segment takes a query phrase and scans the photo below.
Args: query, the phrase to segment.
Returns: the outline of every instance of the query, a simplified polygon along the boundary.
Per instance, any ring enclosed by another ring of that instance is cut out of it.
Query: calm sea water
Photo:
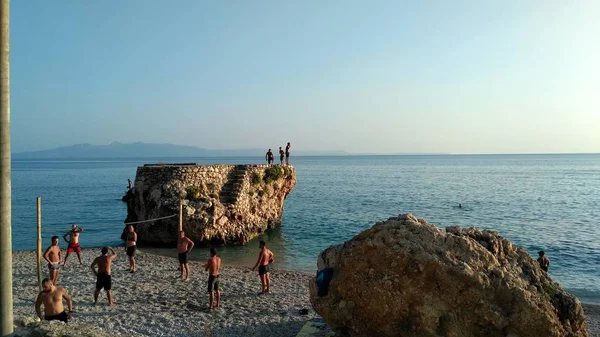
[[[459,156],[444,156],[293,157],[292,162],[297,170],[297,185],[286,201],[282,226],[264,236],[277,256],[277,267],[285,269],[315,271],[317,254],[330,245],[343,242],[376,222],[401,213],[412,213],[442,227],[451,225],[472,226],[495,230],[536,256],[537,250],[545,250],[552,262],[549,274],[567,289],[587,302],[600,303],[600,272],[597,267],[600,263],[600,155],[503,155]],[[127,178],[134,179],[137,166],[147,163],[163,162],[234,163],[261,163],[260,158],[145,158],[128,160],[118,160],[13,161],[13,250],[35,250],[36,196],[42,196],[42,218],[44,245],[49,244],[51,235],[62,235],[73,222],[85,227],[80,241],[83,247],[99,247],[105,245],[123,245],[119,239],[126,213],[126,207],[120,199],[126,190]],[[252,266],[258,253],[256,241],[246,246],[225,248],[221,252],[225,263]],[[195,249],[195,258],[206,258],[206,250]],[[173,250],[156,250],[163,254],[174,255]]]

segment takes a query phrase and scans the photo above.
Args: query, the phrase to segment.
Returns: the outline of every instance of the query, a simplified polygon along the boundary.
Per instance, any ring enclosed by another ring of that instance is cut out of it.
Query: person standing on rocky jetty
[[[272,165],[274,162],[274,155],[271,149],[268,149],[267,154],[266,152],[265,158],[268,164],[268,165]]]
[[[182,280],[189,281],[190,271],[188,260],[188,255],[194,246],[194,242],[190,239],[186,237],[184,231],[180,231],[178,241],[177,247],[178,253],[178,258],[180,265],[181,274],[180,276]]]
[[[136,252],[137,233],[135,231],[133,226],[129,224],[128,229],[126,245],[126,253],[129,258],[129,262],[130,266],[128,271],[132,273],[136,272],[135,254]]]
[[[221,259],[217,256],[217,252],[216,248],[211,248],[210,253],[211,257],[204,266],[206,271],[208,271],[209,275],[208,281],[209,305],[209,309],[220,307],[220,299],[221,291],[220,293],[219,283],[221,264]],[[216,293],[216,305],[214,305],[214,296]]]
[[[130,179],[126,179],[128,180],[128,188],[127,186],[128,191],[131,191],[133,187],[132,185],[132,181]]]
[[[289,141],[286,146],[285,152],[286,160],[286,165],[290,165],[289,164],[290,151],[291,145]]]
[[[255,265],[252,269],[253,272],[258,266],[258,271],[261,282],[261,291],[258,295],[263,295],[269,293],[270,287],[270,275],[269,264],[274,263],[274,254],[266,246],[265,241],[261,240],[259,244],[260,250],[258,259]]]
[[[101,250],[102,255],[96,258],[93,262],[90,267],[92,271],[97,278],[96,285],[96,289],[94,293],[94,306],[97,302],[98,296],[102,288],[106,291],[108,300],[108,305],[113,306],[112,292],[111,265],[112,261],[116,259],[117,255],[116,251],[111,247],[103,247]],[[95,268],[96,264],[99,267],[97,272]],[[110,249],[111,255],[107,255]]]
[[[283,151],[282,147],[279,147],[280,163],[280,165],[283,165],[284,161],[284,149]]]
[[[40,320],[44,320],[48,321],[53,320],[58,320],[67,323],[70,318],[71,320],[71,314],[73,310],[72,298],[64,288],[56,286],[51,279],[45,278],[42,282],[43,290],[39,292],[36,300],[35,307],[36,313]],[[64,311],[63,299],[67,301],[68,312]],[[44,304],[44,317],[41,313],[41,305]]]
[[[541,269],[546,272],[548,272],[548,270],[550,263],[550,259],[545,256],[545,252],[543,251],[539,251],[538,253],[539,257],[537,260],[540,265]]]
[[[65,266],[68,258],[71,253],[74,252],[76,253],[80,264],[82,264],[80,253],[81,253],[81,248],[79,244],[79,236],[83,229],[76,224],[72,224],[72,230],[67,232],[63,237],[63,238],[68,244],[67,252],[65,258],[65,262],[64,260],[63,266]]]
[[[61,250],[59,246],[59,236],[53,236],[51,240],[52,240],[52,244],[48,247],[43,256],[43,257],[48,263],[49,273],[49,277],[54,285],[58,284],[57,283],[58,277],[61,267],[61,263],[60,263],[62,259],[61,254]]]

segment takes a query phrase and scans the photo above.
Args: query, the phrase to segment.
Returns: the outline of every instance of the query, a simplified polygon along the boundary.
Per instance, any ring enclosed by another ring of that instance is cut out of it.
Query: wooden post
[[[43,290],[42,289],[42,245],[41,222],[41,198],[39,195],[37,198],[37,250],[36,248],[37,256],[37,271],[39,291]]]
[[[12,255],[11,208],[11,173],[10,98],[10,28],[10,0],[0,0],[0,336],[12,336],[14,331],[13,310]]]
[[[182,231],[183,229],[183,199],[180,199],[179,216],[179,231]]]

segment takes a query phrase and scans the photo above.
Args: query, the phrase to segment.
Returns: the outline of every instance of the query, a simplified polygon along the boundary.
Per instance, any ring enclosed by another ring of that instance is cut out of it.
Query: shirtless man
[[[274,157],[273,153],[271,149],[269,149],[266,154],[265,157],[265,158],[268,163],[268,165],[272,165],[274,161]]]
[[[58,320],[67,323],[70,318],[71,320],[71,314],[73,310],[72,300],[66,289],[60,287],[56,287],[50,278],[45,278],[42,282],[43,290],[38,294],[35,305],[36,313],[40,320]],[[68,313],[64,311],[63,299],[67,301]],[[41,313],[41,305],[44,304],[44,317]]]
[[[284,151],[281,146],[280,148],[279,146],[280,161],[280,165],[283,165],[284,161]]]
[[[137,234],[134,229],[132,225],[129,225],[128,228],[127,238],[125,251],[126,251],[127,256],[129,257],[129,262],[130,266],[128,271],[132,273],[136,272],[136,268],[135,257],[136,250]]]
[[[111,290],[112,286],[111,273],[111,265],[112,261],[116,259],[117,255],[116,251],[110,247],[103,247],[101,250],[102,255],[96,258],[90,266],[92,271],[97,278],[96,285],[96,289],[94,295],[94,304],[97,304],[98,296],[102,288],[106,290],[108,301],[108,306],[113,306],[112,292]],[[95,268],[96,264],[99,267],[97,272]],[[106,255],[110,249],[111,255]]]
[[[541,269],[546,272],[548,272],[548,268],[550,264],[550,260],[545,256],[545,252],[543,251],[539,251],[538,254],[539,254],[539,258],[537,260],[540,265]]]
[[[215,248],[211,248],[210,251],[211,257],[204,266],[206,271],[209,273],[208,284],[209,299],[210,299],[209,309],[220,307],[220,294],[219,283],[221,263],[221,259],[217,256],[217,252]],[[216,305],[213,305],[214,301],[213,293],[216,293]]]
[[[79,236],[83,229],[76,224],[72,224],[72,230],[66,233],[63,238],[68,244],[67,252],[63,266],[65,266],[69,256],[72,252],[76,252],[77,256],[79,260],[80,264],[82,264],[80,253],[81,253],[81,249],[79,243]],[[69,237],[69,239],[66,238]]]
[[[43,256],[43,257],[48,263],[49,273],[49,277],[54,285],[58,284],[57,283],[58,277],[61,266],[60,262],[62,261],[61,254],[61,250],[59,246],[59,236],[52,236],[52,244],[48,247]]]
[[[290,142],[288,142],[285,149],[286,163],[286,165],[289,165],[290,150],[291,146]]]
[[[180,276],[182,280],[189,281],[190,270],[188,263],[188,254],[194,246],[194,242],[185,236],[184,231],[180,231],[179,235],[177,248],[178,252],[178,257],[180,265],[181,274]]]
[[[269,264],[274,263],[274,254],[266,246],[265,241],[261,240],[259,245],[260,249],[258,260],[255,265],[252,269],[254,271],[258,266],[258,271],[261,282],[262,289],[259,295],[263,295],[269,293],[270,287],[270,283]]]

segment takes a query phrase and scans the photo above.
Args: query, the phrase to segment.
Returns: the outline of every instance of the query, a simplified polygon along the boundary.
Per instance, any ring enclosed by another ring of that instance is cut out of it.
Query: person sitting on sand
[[[221,259],[217,256],[217,252],[216,248],[211,248],[210,253],[211,257],[204,266],[206,271],[208,271],[209,275],[208,281],[209,303],[209,309],[220,307],[220,297],[221,293],[219,287],[219,283],[221,263]],[[216,305],[213,305],[214,301],[213,293],[216,293]]]
[[[136,252],[137,233],[135,231],[133,226],[129,224],[128,229],[126,244],[126,248],[125,248],[127,256],[129,257],[129,264],[130,266],[128,270],[132,273],[136,272],[135,254]]]
[[[539,258],[537,260],[540,265],[541,269],[546,272],[548,272],[548,269],[550,264],[550,260],[545,256],[545,252],[543,251],[539,251],[538,254],[539,254]]]
[[[259,244],[260,250],[258,260],[252,270],[253,272],[258,265],[258,271],[261,282],[261,291],[258,295],[269,293],[270,287],[270,277],[269,264],[274,263],[274,254],[266,246],[265,241],[261,240]]]
[[[52,240],[52,244],[48,247],[43,256],[43,257],[48,263],[49,273],[49,277],[54,285],[58,284],[57,283],[59,272],[61,267],[61,263],[60,263],[62,259],[61,254],[61,250],[59,246],[59,236],[53,236],[51,240]]]
[[[189,281],[190,274],[190,270],[188,262],[188,255],[194,246],[194,242],[190,239],[186,237],[184,231],[180,231],[178,241],[177,247],[178,253],[178,257],[180,265],[181,274],[180,276],[182,280]]]
[[[96,258],[93,262],[90,267],[92,271],[97,278],[96,285],[96,289],[94,293],[94,304],[98,303],[97,302],[99,293],[102,288],[106,291],[108,300],[108,305],[113,306],[112,292],[111,265],[112,261],[116,259],[117,255],[116,251],[110,247],[103,247],[101,250],[102,255]],[[96,264],[99,267],[97,272],[95,268]],[[110,249],[111,255],[107,255]]]
[[[52,280],[46,277],[42,282],[42,289],[39,293],[36,300],[35,307],[36,312],[39,319],[48,321],[53,320],[58,320],[67,323],[70,318],[73,311],[72,299],[65,288],[55,286]],[[67,301],[68,312],[65,312],[63,303],[63,299]],[[44,304],[44,317],[41,313],[41,305]]]
[[[68,258],[71,253],[74,252],[76,253],[80,264],[82,264],[80,253],[81,253],[81,248],[79,244],[79,236],[83,229],[76,224],[72,224],[72,230],[67,232],[63,237],[63,238],[68,244],[67,252],[63,266],[65,266]],[[66,238],[69,237],[69,239]]]

